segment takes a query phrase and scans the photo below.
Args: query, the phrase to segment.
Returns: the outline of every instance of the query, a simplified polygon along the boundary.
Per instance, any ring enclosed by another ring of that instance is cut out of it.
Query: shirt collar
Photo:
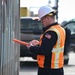
[[[57,25],[59,24],[56,22],[54,23],[53,23],[46,27],[43,27],[43,32],[44,32],[49,28],[52,26]]]

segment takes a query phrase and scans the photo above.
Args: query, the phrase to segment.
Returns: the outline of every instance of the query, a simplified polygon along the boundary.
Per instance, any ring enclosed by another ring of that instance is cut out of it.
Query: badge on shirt
[[[46,38],[50,39],[51,37],[51,35],[47,33],[45,35]]]

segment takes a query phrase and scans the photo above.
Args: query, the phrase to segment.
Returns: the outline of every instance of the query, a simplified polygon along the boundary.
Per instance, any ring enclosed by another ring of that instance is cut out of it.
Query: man
[[[34,40],[31,41],[27,47],[28,47],[31,52],[37,55],[37,62],[39,67],[38,70],[38,75],[57,75],[61,74],[59,75],[64,75],[63,67],[64,61],[64,57],[63,53],[64,55],[64,50],[65,36],[65,31],[55,20],[55,12],[51,7],[47,6],[43,6],[39,9],[38,14],[38,15],[40,19],[44,26],[43,31],[43,33],[40,38],[40,41]]]

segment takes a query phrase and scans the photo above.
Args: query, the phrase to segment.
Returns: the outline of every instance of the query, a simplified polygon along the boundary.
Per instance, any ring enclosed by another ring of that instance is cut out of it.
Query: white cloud
[[[75,10],[74,12],[75,5],[75,1],[74,3],[75,0],[64,0],[66,1],[62,0],[59,0],[59,21],[62,22],[64,20],[69,20],[73,18],[75,18]]]
[[[31,11],[35,11],[33,12],[36,13],[37,15],[39,7],[40,7],[44,5],[48,5],[48,0],[20,0],[20,7],[29,7],[27,8]]]
[[[59,19],[59,22],[62,22],[64,20],[68,20],[74,18],[75,18],[75,10],[74,12],[75,6],[75,1],[74,3],[75,0],[59,0],[59,14],[58,12],[59,16],[58,15]],[[34,10],[34,13],[37,13],[39,7],[45,5],[47,5],[49,0],[20,0],[20,6],[23,7],[27,7],[31,10]],[[57,1],[55,0],[50,0],[52,1],[51,4],[52,2],[51,6],[55,5],[54,4],[54,1]]]
[[[20,6],[23,7],[27,6],[28,7],[39,7],[43,5],[47,5],[48,4],[48,0],[20,0]]]

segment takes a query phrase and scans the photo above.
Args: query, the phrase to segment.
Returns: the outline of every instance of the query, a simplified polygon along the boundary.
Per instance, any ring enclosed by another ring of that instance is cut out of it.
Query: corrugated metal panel
[[[12,41],[14,38],[20,39],[20,21],[19,16],[20,18],[19,13],[19,6],[20,8],[19,4],[19,0],[0,0],[0,37],[1,35],[0,40],[0,75],[19,75],[19,58],[20,54],[19,56],[20,52],[20,46]]]
[[[2,11],[1,13],[2,7],[2,0],[0,0],[0,35],[1,37],[2,33],[1,30],[2,32],[1,27],[2,29],[1,25],[2,27],[1,21],[2,13],[1,15]],[[2,40],[1,42],[2,38],[0,37],[0,75],[2,75],[2,72],[1,68],[2,70],[1,66],[2,68],[1,60],[1,56],[2,44]]]

